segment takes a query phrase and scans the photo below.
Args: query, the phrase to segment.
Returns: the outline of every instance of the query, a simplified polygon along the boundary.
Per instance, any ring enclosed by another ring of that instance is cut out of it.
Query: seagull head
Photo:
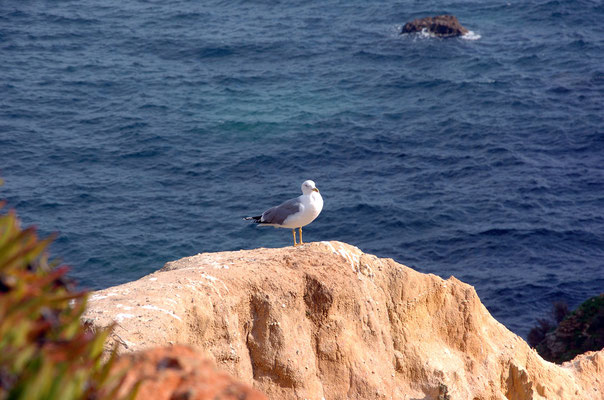
[[[303,194],[305,195],[309,195],[310,194],[314,191],[315,192],[319,192],[319,190],[316,186],[314,181],[310,180],[306,180],[306,181],[302,183],[301,189]]]

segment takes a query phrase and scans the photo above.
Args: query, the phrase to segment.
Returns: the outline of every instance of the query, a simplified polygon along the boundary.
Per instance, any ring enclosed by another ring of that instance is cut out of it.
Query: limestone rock
[[[158,348],[122,355],[113,368],[113,372],[125,371],[124,383],[121,387],[118,395],[122,396],[130,392],[136,382],[140,382],[136,398],[138,400],[174,400],[178,399],[187,400],[267,400],[266,396],[248,386],[236,381],[226,373],[217,371],[212,362],[204,358],[200,352],[184,346]]]
[[[403,27],[401,33],[411,33],[422,32],[424,29],[428,32],[440,37],[451,37],[460,36],[468,33],[469,31],[459,23],[457,17],[450,15],[439,15],[439,16],[420,18],[407,23]]]
[[[187,344],[205,351],[219,367],[275,399],[522,399],[604,399],[604,351],[583,354],[560,366],[545,361],[521,339],[495,320],[481,303],[474,288],[452,277],[446,280],[431,274],[423,274],[388,259],[381,259],[341,242],[320,242],[294,247],[201,254],[168,263],[159,271],[133,282],[96,292],[92,296],[86,317],[99,327],[117,321],[114,338],[124,352],[173,343]]]

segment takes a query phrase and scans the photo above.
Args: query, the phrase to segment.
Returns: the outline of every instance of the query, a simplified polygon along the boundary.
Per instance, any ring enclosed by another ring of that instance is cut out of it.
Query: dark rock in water
[[[425,29],[429,32],[440,37],[453,37],[463,35],[469,32],[467,29],[461,25],[456,17],[451,15],[439,15],[441,16],[428,17],[414,20],[405,24],[402,29],[402,33],[411,33],[420,32]]]

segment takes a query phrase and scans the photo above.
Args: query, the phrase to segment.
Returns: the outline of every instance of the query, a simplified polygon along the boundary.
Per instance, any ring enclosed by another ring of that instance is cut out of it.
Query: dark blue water
[[[559,299],[572,306],[604,290],[604,33],[602,1],[466,1],[462,2],[314,1],[21,1],[0,1],[0,174],[6,182],[0,193],[18,211],[25,225],[36,224],[43,235],[60,231],[52,252],[73,267],[71,274],[85,287],[100,288],[133,280],[160,268],[167,261],[202,252],[291,245],[290,231],[253,227],[240,219],[298,195],[303,179],[315,180],[325,200],[324,213],[304,231],[306,241],[340,240],[428,273],[456,277],[475,286],[486,307],[510,329],[525,337],[532,324]],[[412,18],[448,12],[456,15],[474,33],[471,40],[399,36],[400,25]]]

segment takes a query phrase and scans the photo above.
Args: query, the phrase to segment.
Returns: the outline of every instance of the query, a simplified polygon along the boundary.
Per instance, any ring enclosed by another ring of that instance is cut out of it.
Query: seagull
[[[302,195],[296,198],[290,199],[279,205],[266,210],[262,215],[253,217],[245,217],[244,220],[252,220],[262,226],[272,226],[276,228],[291,228],[293,234],[294,246],[302,245],[302,227],[307,225],[317,218],[323,207],[323,200],[318,189],[312,180],[307,180],[302,183],[301,187]],[[299,231],[299,243],[296,242],[296,227]]]

